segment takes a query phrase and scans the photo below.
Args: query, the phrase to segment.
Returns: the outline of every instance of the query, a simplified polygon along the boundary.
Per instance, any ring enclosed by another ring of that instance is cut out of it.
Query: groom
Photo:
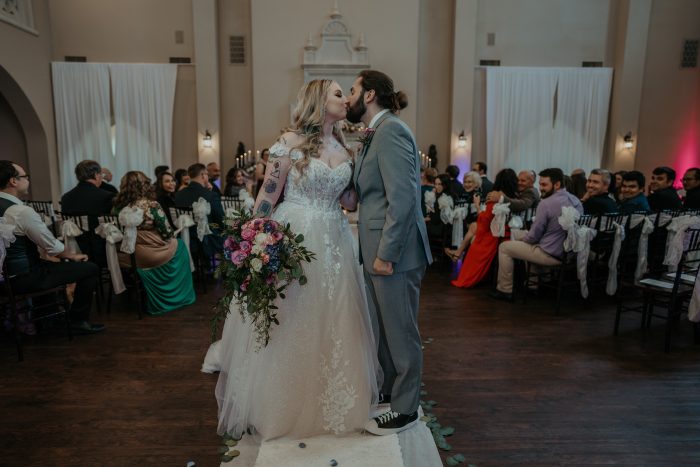
[[[370,420],[365,428],[370,432],[379,435],[397,433],[411,427],[417,421],[422,365],[421,341],[417,325],[420,286],[426,267],[432,260],[424,221],[421,211],[421,194],[419,178],[419,157],[412,131],[395,114],[408,105],[404,92],[395,92],[393,82],[386,74],[373,70],[365,70],[360,73],[351,88],[348,105],[347,119],[354,123],[363,122],[368,129],[363,139],[363,147],[356,165],[354,181],[360,205],[358,226],[360,245],[360,260],[363,265],[375,335],[379,343],[379,359],[385,377],[380,393],[380,402],[389,402],[392,407],[389,411]]]

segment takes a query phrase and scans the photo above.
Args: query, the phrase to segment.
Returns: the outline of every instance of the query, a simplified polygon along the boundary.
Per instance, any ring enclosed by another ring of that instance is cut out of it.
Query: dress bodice
[[[309,164],[304,169],[302,174],[293,163],[285,182],[284,201],[322,210],[340,210],[339,197],[347,186],[352,176],[352,166],[349,160],[333,168],[316,158],[311,158]],[[279,157],[288,156],[294,161],[300,160],[303,156],[302,152],[295,149],[290,152],[284,145],[277,143],[270,148],[271,157]]]

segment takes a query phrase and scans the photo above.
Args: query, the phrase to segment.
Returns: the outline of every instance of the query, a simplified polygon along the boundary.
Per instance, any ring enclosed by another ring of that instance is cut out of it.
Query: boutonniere
[[[363,133],[358,139],[359,141],[363,146],[363,147],[368,145],[371,140],[372,137],[375,132],[375,128],[366,128]]]

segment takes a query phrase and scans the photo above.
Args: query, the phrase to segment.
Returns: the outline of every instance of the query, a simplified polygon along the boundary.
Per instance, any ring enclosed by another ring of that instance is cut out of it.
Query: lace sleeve
[[[149,203],[149,212],[153,219],[153,224],[155,228],[164,240],[168,240],[173,236],[173,232],[165,216],[165,214],[159,203],[155,202]]]

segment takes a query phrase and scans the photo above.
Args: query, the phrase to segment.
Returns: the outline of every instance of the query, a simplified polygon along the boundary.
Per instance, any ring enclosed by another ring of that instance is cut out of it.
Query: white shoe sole
[[[416,420],[408,423],[402,427],[389,429],[379,428],[374,420],[372,420],[366,424],[365,429],[369,433],[380,436],[395,434],[407,430],[411,428],[418,423],[419,419],[417,417]]]

